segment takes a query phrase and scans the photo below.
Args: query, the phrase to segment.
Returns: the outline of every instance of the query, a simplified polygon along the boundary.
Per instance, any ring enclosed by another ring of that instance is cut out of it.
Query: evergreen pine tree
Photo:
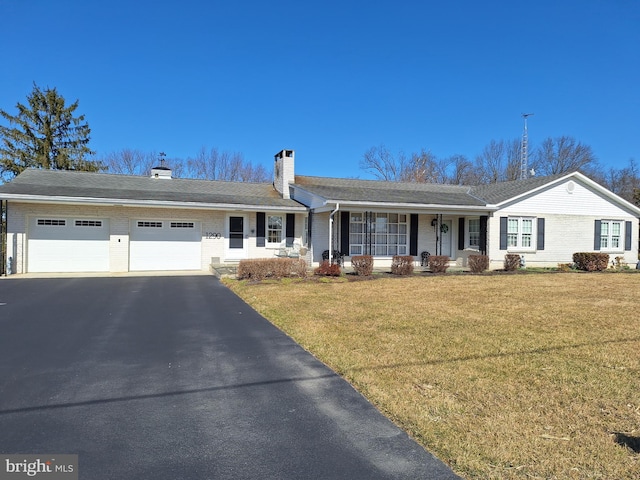
[[[42,90],[34,83],[33,92],[27,97],[28,105],[17,103],[18,113],[14,116],[0,108],[0,115],[9,122],[8,126],[0,125],[0,177],[7,181],[27,168],[97,171],[103,168],[102,163],[87,159],[93,153],[88,146],[90,138],[90,130],[84,115],[73,116],[78,106],[78,100],[66,107],[65,101],[55,88]]]

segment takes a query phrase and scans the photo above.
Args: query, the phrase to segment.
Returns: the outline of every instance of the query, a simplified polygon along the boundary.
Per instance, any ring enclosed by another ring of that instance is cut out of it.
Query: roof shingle
[[[149,177],[96,173],[30,169],[25,171],[8,183],[0,186],[0,193],[22,195],[100,199],[170,202],[182,202],[212,204],[246,205],[300,208],[300,204],[293,200],[283,199],[270,183],[252,183],[199,180],[174,178],[170,179],[158,179]]]

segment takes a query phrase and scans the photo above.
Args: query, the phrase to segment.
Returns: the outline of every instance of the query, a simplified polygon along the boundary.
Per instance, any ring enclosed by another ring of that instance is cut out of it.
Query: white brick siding
[[[110,255],[109,270],[113,272],[127,272],[129,267],[130,222],[138,219],[161,220],[175,220],[201,222],[202,233],[201,248],[201,270],[208,270],[213,258],[218,258],[224,264],[228,227],[226,223],[229,215],[240,215],[246,218],[246,232],[247,258],[270,258],[275,256],[276,249],[256,246],[256,212],[209,211],[198,209],[143,208],[137,207],[60,205],[10,202],[8,214],[7,256],[11,258],[13,273],[23,273],[27,271],[27,219],[31,216],[38,216],[90,218],[108,218],[110,227],[109,251]],[[305,214],[295,214],[295,238],[301,243]]]

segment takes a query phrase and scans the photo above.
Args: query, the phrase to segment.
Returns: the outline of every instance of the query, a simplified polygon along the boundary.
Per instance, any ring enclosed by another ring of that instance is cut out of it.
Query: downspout
[[[5,276],[8,274],[7,259],[7,219],[7,210],[8,204],[6,200],[0,200],[0,275]]]
[[[329,264],[332,264],[333,256],[333,247],[332,243],[333,233],[333,228],[334,216],[339,210],[339,201],[336,205],[335,209],[330,213],[329,228]]]

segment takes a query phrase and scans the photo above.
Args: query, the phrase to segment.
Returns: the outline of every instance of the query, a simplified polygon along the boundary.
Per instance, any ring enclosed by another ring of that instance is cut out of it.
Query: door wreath
[[[443,223],[440,227],[441,233],[447,233],[449,228],[448,225]]]

